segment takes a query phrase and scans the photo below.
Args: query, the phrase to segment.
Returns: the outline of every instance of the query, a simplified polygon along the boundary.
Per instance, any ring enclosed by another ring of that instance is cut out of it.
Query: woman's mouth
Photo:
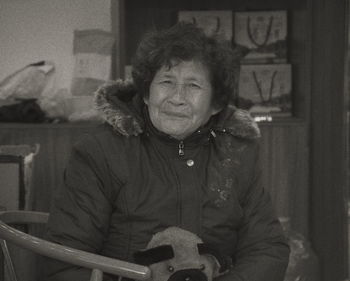
[[[166,111],[162,111],[162,113],[168,116],[178,118],[187,118],[188,116],[188,115],[182,112],[172,111],[168,111],[168,110]]]

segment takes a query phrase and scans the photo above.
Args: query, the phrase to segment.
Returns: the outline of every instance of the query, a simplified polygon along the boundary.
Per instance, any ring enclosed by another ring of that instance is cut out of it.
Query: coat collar
[[[114,130],[123,135],[126,136],[138,135],[144,132],[145,127],[145,123],[143,119],[142,109],[144,104],[142,100],[137,93],[135,86],[131,80],[121,81],[123,80],[116,80],[118,81],[109,82],[100,87],[96,92],[94,100],[96,108],[104,121],[111,125]],[[216,118],[212,128],[213,131],[228,133],[234,136],[249,139],[255,139],[260,137],[260,131],[256,123],[247,111],[239,109],[230,104],[214,118]]]

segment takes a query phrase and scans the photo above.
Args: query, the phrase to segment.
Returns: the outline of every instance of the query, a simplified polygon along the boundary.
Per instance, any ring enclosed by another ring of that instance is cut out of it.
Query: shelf
[[[81,121],[79,122],[73,122],[51,123],[18,123],[14,122],[8,123],[1,123],[0,121],[0,129],[32,129],[30,128],[37,129],[49,129],[70,128],[92,128],[102,123],[98,121]]]

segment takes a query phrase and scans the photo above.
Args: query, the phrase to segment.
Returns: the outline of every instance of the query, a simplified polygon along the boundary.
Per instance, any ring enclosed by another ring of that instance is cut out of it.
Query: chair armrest
[[[38,254],[70,263],[75,265],[93,269],[97,269],[103,272],[132,279],[141,280],[146,280],[150,278],[151,272],[149,268],[144,266],[139,265],[107,257],[68,247],[47,241],[25,233],[9,226],[8,223],[46,223],[50,214],[46,213],[23,211],[7,211],[3,212],[0,212],[0,238],[32,251]]]

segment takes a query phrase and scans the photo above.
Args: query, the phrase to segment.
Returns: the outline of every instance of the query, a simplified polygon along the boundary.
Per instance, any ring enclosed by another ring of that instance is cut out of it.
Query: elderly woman
[[[140,44],[133,63],[132,82],[117,82],[106,85],[97,92],[96,103],[107,123],[92,134],[86,136],[74,146],[64,177],[64,187],[56,198],[51,213],[48,229],[48,238],[52,241],[79,249],[132,262],[134,253],[144,248],[154,234],[170,226],[176,226],[197,234],[204,242],[212,244],[220,251],[232,259],[233,264],[229,272],[215,280],[243,281],[283,280],[288,261],[289,249],[273,210],[268,194],[261,185],[258,144],[259,130],[247,113],[228,105],[233,94],[238,62],[231,48],[213,38],[208,37],[199,29],[191,24],[179,23],[169,29],[148,34]],[[50,280],[88,280],[90,271],[65,264],[52,261],[48,265]]]

